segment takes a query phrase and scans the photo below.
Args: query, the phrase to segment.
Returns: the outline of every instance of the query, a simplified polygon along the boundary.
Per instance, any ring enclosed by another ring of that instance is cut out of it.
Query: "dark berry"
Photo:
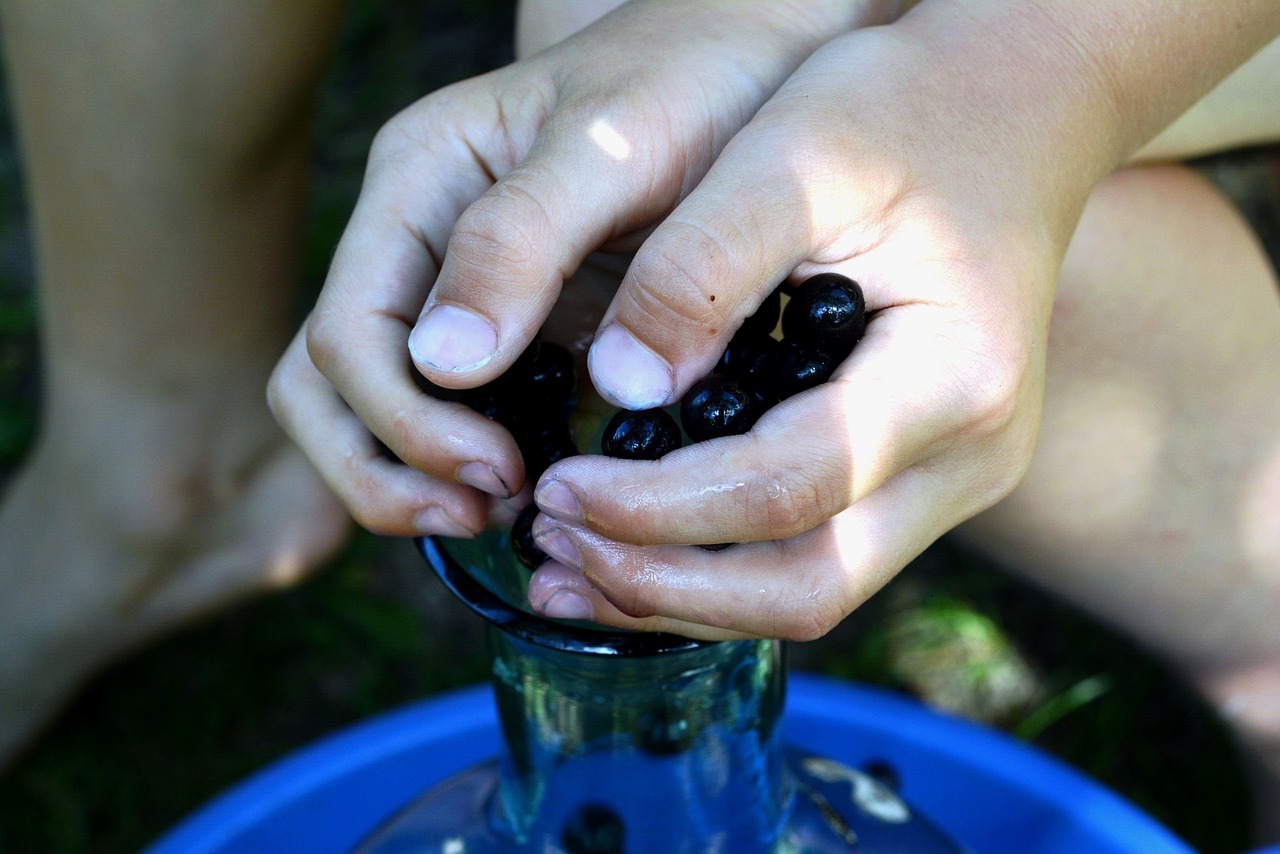
[[[838,274],[826,273],[812,277],[800,285],[792,294],[782,318],[784,339],[802,341],[807,347],[820,346],[837,354],[837,362],[844,359],[864,333],[866,322],[865,298],[859,285],[852,280]]]
[[[733,379],[719,374],[712,374],[695,383],[683,397],[680,408],[681,422],[685,431],[693,441],[699,442],[721,437],[746,433],[755,422],[760,413],[760,407],[756,400]]]
[[[585,804],[567,819],[561,833],[560,843],[566,854],[622,854],[625,850],[625,830],[621,817],[610,807],[599,804]]]
[[[421,391],[437,399],[455,402],[462,402],[474,389],[453,389],[440,386],[434,383],[421,374],[417,367],[410,360],[409,371],[412,378]]]
[[[510,426],[514,417],[514,411],[509,404],[509,398],[494,383],[490,383],[472,390],[461,401],[470,408],[490,420],[495,421],[506,426]]]
[[[777,363],[781,357],[782,344],[771,337],[749,333],[745,334],[740,331],[732,340],[720,359],[716,371],[737,380],[740,386],[754,398],[760,410],[767,409],[781,399],[781,394],[774,386]]]
[[[539,511],[536,504],[531,504],[522,510],[513,524],[511,531],[511,542],[512,548],[520,562],[531,570],[536,569],[550,558],[537,546],[532,533],[532,525]]]
[[[601,450],[605,456],[622,459],[637,460],[656,460],[681,446],[680,430],[674,419],[661,408],[634,411],[620,411],[607,423],[601,442]]]
[[[776,393],[780,400],[825,383],[831,377],[840,360],[832,353],[824,349],[808,347],[795,340],[783,342],[778,361],[771,366],[769,385]]]
[[[744,320],[739,330],[767,336],[776,328],[779,320],[781,308],[781,288],[779,287],[767,295],[755,312]]]
[[[541,342],[535,337],[503,374],[480,388],[488,389],[507,406],[514,409],[521,408],[526,400],[536,399],[536,395],[531,395],[531,385],[530,378],[541,347]]]
[[[504,386],[502,378],[478,387],[455,389],[439,386],[422,376],[415,367],[411,367],[411,372],[418,387],[427,394],[439,400],[461,403],[489,419],[505,424],[510,421],[511,406],[509,405],[510,393]]]
[[[579,453],[567,423],[552,416],[550,420],[534,423],[525,420],[518,424],[514,434],[525,463],[526,479],[530,482],[534,482],[552,465],[562,459]]]
[[[534,367],[538,360],[542,344],[539,338],[535,337],[520,355],[504,373],[502,377],[512,381],[522,383],[528,380],[532,375]]]
[[[547,342],[542,343],[532,364],[529,377],[530,389],[525,393],[526,398],[533,398],[548,405],[566,408],[571,404],[575,389],[575,369],[573,356],[567,349],[559,345]]]

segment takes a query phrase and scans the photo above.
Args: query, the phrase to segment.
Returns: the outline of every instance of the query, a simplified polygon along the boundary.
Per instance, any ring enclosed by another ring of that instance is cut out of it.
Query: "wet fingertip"
[[[545,479],[538,487],[535,493],[535,500],[541,510],[549,516],[566,521],[580,521],[585,519],[581,504],[576,494],[566,485],[556,479]]]
[[[527,596],[530,606],[540,613],[542,607],[555,591],[562,588],[572,588],[583,594],[591,590],[591,585],[581,573],[554,560],[550,560],[539,567],[530,577],[527,592]]]
[[[562,588],[554,591],[543,604],[540,612],[542,616],[554,619],[579,620],[591,620],[594,615],[594,609],[589,600],[577,592],[567,588]]]
[[[432,506],[421,511],[416,514],[413,521],[414,527],[421,535],[439,535],[460,538],[471,539],[477,536],[477,532],[455,519],[440,506]]]
[[[513,494],[511,489],[494,468],[486,463],[475,461],[471,461],[460,465],[456,472],[455,476],[458,481],[497,498],[504,500],[511,498]]]
[[[542,525],[539,530],[534,532],[535,541],[544,552],[557,561],[576,570],[582,570],[582,557],[576,544],[561,527],[550,527]]]

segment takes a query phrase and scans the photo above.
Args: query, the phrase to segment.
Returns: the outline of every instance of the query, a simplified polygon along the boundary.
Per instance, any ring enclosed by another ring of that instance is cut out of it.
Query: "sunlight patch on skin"
[[[631,145],[621,134],[604,120],[597,120],[590,128],[588,133],[592,140],[608,155],[616,161],[625,161],[631,155]]]

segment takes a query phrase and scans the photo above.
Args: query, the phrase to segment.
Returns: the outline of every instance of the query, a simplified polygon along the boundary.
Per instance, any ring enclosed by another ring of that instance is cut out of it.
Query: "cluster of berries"
[[[600,443],[603,456],[633,460],[655,460],[682,446],[681,428],[693,443],[747,432],[766,410],[785,399],[826,382],[862,337],[866,326],[866,302],[859,284],[839,274],[818,274],[790,291],[787,306],[782,306],[783,287],[774,290],[736,332],[712,373],[694,384],[680,402],[680,424],[664,408],[617,412],[606,426]],[[524,457],[528,479],[535,482],[552,463],[578,453],[567,423],[576,384],[572,357],[563,347],[535,340],[503,376],[477,389],[449,390],[426,383],[425,390],[439,398],[461,402],[511,430]],[[532,503],[522,511],[512,528],[511,544],[521,563],[533,570],[548,558],[534,542],[531,529],[538,510]],[[781,320],[782,339],[772,337]]]
[[[866,323],[865,299],[858,283],[837,274],[820,274],[805,281],[791,292],[786,309],[782,309],[782,288],[775,289],[741,326],[722,355],[714,372],[693,384],[680,403],[680,426],[694,443],[747,432],[764,412],[782,400],[826,382],[864,334]],[[606,428],[601,448],[604,455],[627,459],[655,460],[681,446],[681,433],[674,420],[662,408],[618,413]],[[781,316],[782,340],[772,337]]]
[[[533,482],[554,463],[579,453],[568,424],[576,393],[576,373],[572,354],[562,346],[535,338],[504,374],[483,386],[469,389],[450,389],[441,387],[425,379],[415,370],[413,374],[424,391],[438,399],[462,403],[485,417],[502,425],[512,434],[523,457],[528,478]]]
[[[569,426],[576,390],[576,373],[572,354],[562,346],[536,338],[502,376],[482,386],[469,389],[450,389],[441,387],[413,372],[423,390],[437,399],[459,402],[505,427],[513,436],[524,460],[527,480],[534,483],[554,462],[579,453]],[[522,510],[513,526],[512,545],[520,561],[532,570],[548,558],[533,541],[531,528],[538,511],[536,505],[531,504]]]

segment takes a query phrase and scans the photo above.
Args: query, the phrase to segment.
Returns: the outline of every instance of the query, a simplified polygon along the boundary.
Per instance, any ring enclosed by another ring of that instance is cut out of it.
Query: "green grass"
[[[0,853],[61,854],[132,852],[232,782],[326,733],[405,702],[484,678],[485,659],[476,622],[446,597],[406,544],[364,535],[324,571],[297,589],[267,598],[165,640],[105,673],[85,691],[0,787]],[[1008,578],[975,557],[945,542],[936,546],[828,638],[793,650],[794,666],[905,691],[991,722],[1069,761],[1133,799],[1208,854],[1243,848],[1248,817],[1238,768],[1222,729],[1210,713],[1160,666],[1117,635]],[[510,6],[501,2],[357,2],[352,5],[342,46],[321,96],[306,285],[314,295],[358,189],[367,146],[380,122],[428,90],[506,60]],[[0,483],[30,445],[37,427],[36,309],[21,245],[26,236],[10,128],[0,128],[0,269]]]

